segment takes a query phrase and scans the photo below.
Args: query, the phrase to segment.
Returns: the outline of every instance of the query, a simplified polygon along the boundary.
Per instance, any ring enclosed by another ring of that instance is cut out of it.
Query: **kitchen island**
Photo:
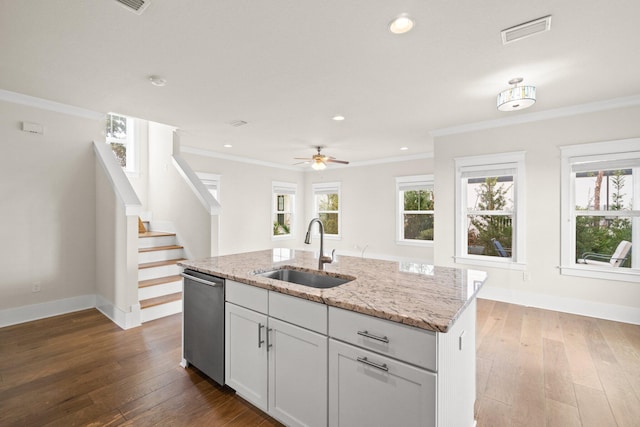
[[[225,330],[225,382],[240,395],[287,425],[359,425],[474,426],[473,409],[475,398],[475,296],[487,277],[484,272],[434,266],[413,262],[400,262],[340,256],[321,273],[317,271],[317,256],[314,252],[288,249],[275,249],[181,262],[182,267],[226,279]],[[293,270],[310,271],[351,280],[334,288],[320,289],[261,276],[260,273],[286,267]]]

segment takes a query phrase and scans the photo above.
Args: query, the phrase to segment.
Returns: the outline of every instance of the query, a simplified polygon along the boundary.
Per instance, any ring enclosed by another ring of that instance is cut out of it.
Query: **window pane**
[[[273,235],[286,235],[290,234],[291,218],[291,214],[278,213],[274,215],[273,231]]]
[[[509,257],[512,255],[511,250],[513,240],[512,219],[511,215],[467,215],[467,222],[468,254],[492,256],[505,256],[499,253],[492,239],[498,241]]]
[[[317,195],[317,201],[318,211],[337,211],[339,204],[338,196],[337,192],[332,194],[327,194]]]
[[[404,239],[419,240],[433,240],[434,232],[434,219],[432,214],[404,214]]]
[[[127,137],[127,121],[126,117],[110,114],[107,118],[107,128],[106,130],[107,138],[126,139]]]
[[[624,170],[613,170],[593,171],[576,173],[575,186],[575,201],[577,210],[632,210],[633,180],[632,169],[626,169]]]
[[[596,216],[576,216],[576,255],[575,259],[584,259],[586,253],[590,252],[603,255],[603,258],[593,258],[600,261],[608,261],[607,256],[610,257],[615,251],[620,242],[624,240],[632,242],[632,223],[631,218],[611,218]],[[631,267],[630,254],[623,267]]]
[[[322,222],[324,226],[324,230],[325,234],[333,234],[338,235],[338,213],[319,213],[319,217]]]
[[[433,190],[412,190],[410,191],[404,191],[404,210],[412,211],[421,210],[434,210],[434,203]]]
[[[514,208],[513,199],[514,201],[514,193],[513,176],[501,176],[497,177],[473,178],[467,180],[467,207],[468,211],[487,210],[503,210],[512,211]]]
[[[111,147],[115,155],[117,160],[122,167],[126,167],[126,152],[127,148],[125,144],[114,143],[110,143]]]

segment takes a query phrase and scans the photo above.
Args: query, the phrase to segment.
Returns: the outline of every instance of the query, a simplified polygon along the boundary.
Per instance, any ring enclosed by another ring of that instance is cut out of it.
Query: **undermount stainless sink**
[[[347,276],[336,277],[318,272],[318,273],[303,271],[287,268],[283,268],[260,273],[256,273],[256,275],[283,281],[321,289],[332,288],[354,280],[355,278]]]

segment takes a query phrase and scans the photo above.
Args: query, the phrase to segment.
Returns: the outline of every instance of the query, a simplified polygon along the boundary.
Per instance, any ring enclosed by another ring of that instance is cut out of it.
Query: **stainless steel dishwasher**
[[[187,269],[181,274],[184,278],[183,303],[183,357],[187,363],[196,367],[220,385],[224,385],[225,374],[224,369],[225,364],[224,357],[224,321],[225,283],[224,279]]]

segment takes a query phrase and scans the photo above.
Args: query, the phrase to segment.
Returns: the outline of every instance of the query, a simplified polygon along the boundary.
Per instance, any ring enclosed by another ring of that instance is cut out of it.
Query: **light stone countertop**
[[[254,273],[290,266],[295,269],[317,272],[318,261],[317,252],[279,248],[275,249],[221,256],[198,260],[186,260],[178,263],[182,267],[290,295],[436,332],[446,332],[477,294],[487,276],[483,271],[434,266],[414,262],[392,261],[344,256],[337,256],[332,264],[325,264],[325,274],[352,276],[354,280],[333,288],[319,289],[259,276]]]

